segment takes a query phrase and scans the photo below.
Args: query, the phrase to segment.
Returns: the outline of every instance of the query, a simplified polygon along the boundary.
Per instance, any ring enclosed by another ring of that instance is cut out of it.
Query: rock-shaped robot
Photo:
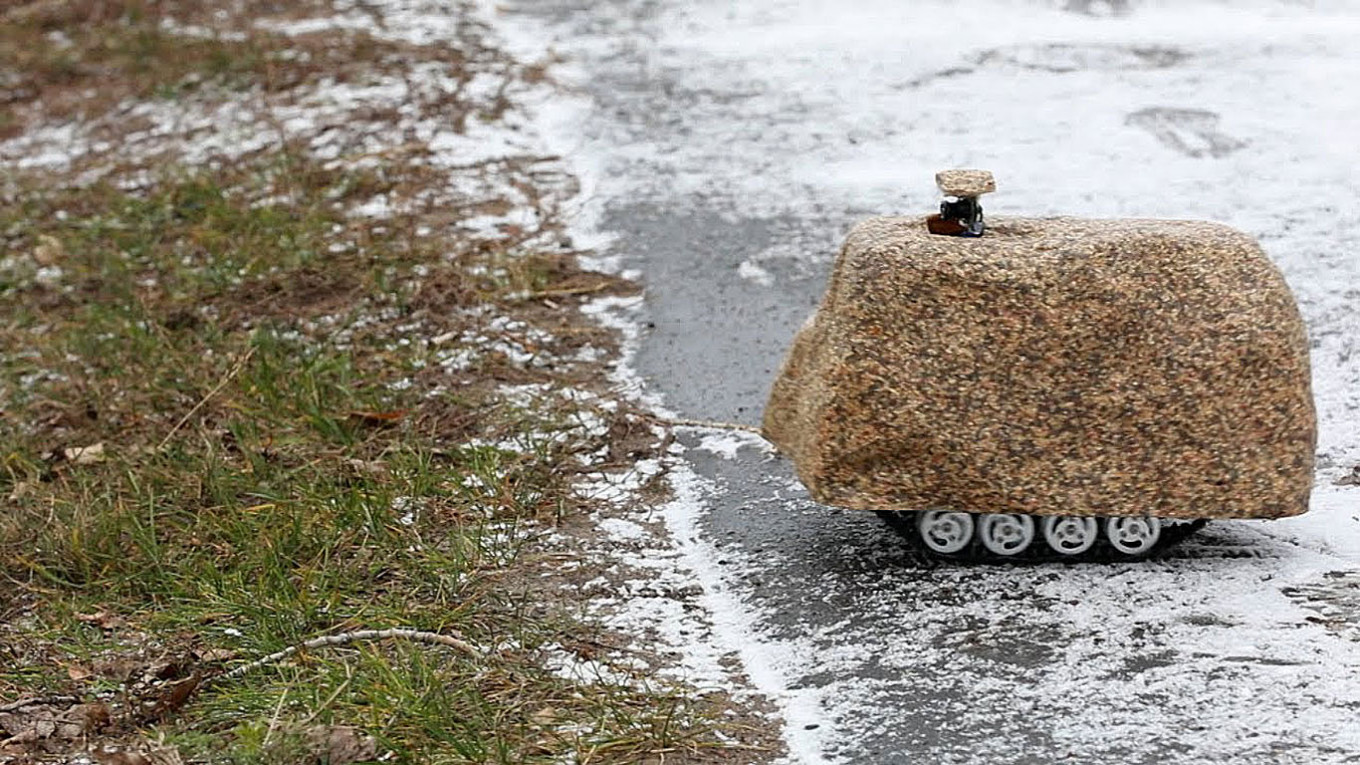
[[[1294,299],[1278,270],[1251,237],[1222,225],[1195,221],[1001,217],[984,219],[978,197],[996,187],[986,171],[947,171],[936,176],[946,199],[938,216],[873,218],[856,225],[840,252],[823,303],[797,335],[772,390],[763,423],[763,434],[793,461],[813,499],[832,506],[879,511],[932,555],[949,557],[1141,557],[1183,537],[1209,519],[1282,517],[1306,512],[1312,483],[1316,430],[1306,332]]]

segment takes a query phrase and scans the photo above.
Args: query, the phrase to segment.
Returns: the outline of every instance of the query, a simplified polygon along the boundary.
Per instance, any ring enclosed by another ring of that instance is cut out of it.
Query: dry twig
[[[529,295],[529,299],[543,299],[555,297],[564,297],[595,294],[606,290],[615,285],[605,282],[599,284],[583,287],[567,288],[543,290],[534,292]]]
[[[71,704],[79,702],[79,698],[74,696],[53,696],[49,697],[44,697],[24,699],[6,704],[0,705],[0,713],[5,713],[20,710],[29,707],[44,705]]]
[[[261,667],[278,662],[302,651],[325,647],[341,646],[356,642],[376,641],[387,639],[398,639],[450,647],[474,657],[482,655],[482,650],[465,640],[453,636],[430,632],[401,628],[392,628],[381,630],[360,630],[315,638],[266,656],[236,668],[215,678],[216,681],[235,679]]]
[[[164,449],[176,432],[212,398],[224,388],[243,368],[256,351],[253,345],[235,364],[225,377],[187,413],[180,419],[157,447],[157,451]]]
[[[677,418],[672,419],[666,418],[657,418],[658,422],[675,427],[680,427],[700,429],[708,429],[727,430],[749,432],[763,437],[761,428],[748,424],[718,421]]]

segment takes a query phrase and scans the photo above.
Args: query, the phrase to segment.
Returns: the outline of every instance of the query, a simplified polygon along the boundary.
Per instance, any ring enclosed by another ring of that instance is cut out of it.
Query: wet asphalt
[[[701,525],[708,542],[732,553],[727,583],[741,594],[770,653],[781,657],[788,693],[815,698],[821,713],[788,722],[827,733],[803,760],[860,763],[1320,763],[1360,761],[1345,727],[1360,717],[1355,634],[1318,631],[1317,624],[1253,622],[1225,604],[1256,597],[1277,605],[1285,596],[1273,580],[1295,553],[1251,524],[1215,524],[1168,557],[1143,563],[1009,566],[942,566],[921,560],[875,516],[812,504],[796,482],[789,463],[758,448],[743,448],[733,460],[696,448],[687,454],[695,470],[715,485]],[[770,384],[793,334],[819,302],[838,240],[866,210],[826,208],[817,216],[736,217],[718,201],[689,190],[667,198],[605,198],[602,228],[617,237],[612,250],[641,273],[646,292],[636,369],[671,409],[686,417],[758,424]],[[601,135],[652,136],[683,128],[684,76],[649,69],[644,51],[623,46],[606,56],[580,58]],[[655,4],[542,2],[519,9],[567,35],[646,38]],[[738,276],[740,264],[781,249],[809,253],[807,257],[761,259],[775,286]],[[649,166],[638,164],[638,185],[656,188]]]
[[[1256,549],[1250,531],[1220,523],[1165,559],[1148,563],[1009,566],[943,565],[921,558],[875,515],[822,506],[808,500],[786,459],[747,446],[732,460],[694,447],[687,457],[697,472],[715,485],[702,524],[709,543],[734,553],[731,579],[759,620],[762,637],[774,651],[783,643],[801,644],[805,663],[792,672],[791,689],[812,691],[825,700],[825,720],[796,720],[794,725],[830,727],[821,754],[829,760],[857,763],[1005,763],[1043,765],[1057,761],[1138,763],[1199,762],[1204,754],[1183,740],[1202,726],[1191,705],[1168,717],[1161,705],[1177,706],[1158,689],[1138,687],[1141,672],[1174,670],[1180,649],[1157,622],[1114,603],[1117,636],[1102,636],[1110,625],[1069,618],[1060,599],[1067,585],[1077,591],[1135,577],[1147,588],[1179,588],[1183,565],[1207,574],[1221,562],[1252,557],[1262,570],[1279,551]],[[604,222],[630,266],[642,270],[646,287],[645,333],[634,364],[649,386],[682,416],[758,424],[770,384],[794,333],[821,298],[830,261],[776,274],[779,290],[733,276],[740,263],[776,244],[780,237],[805,241],[825,235],[825,221],[765,220],[734,220],[689,198],[673,213],[653,205],[613,204]],[[1077,694],[1107,673],[1121,675],[1125,689],[1112,684],[1101,713],[1137,721],[1141,709],[1159,730],[1150,738],[1053,737],[1053,727],[1083,696],[1071,695],[1054,709],[1047,694]],[[1072,661],[1057,646],[1106,641],[1127,646],[1123,656],[1102,656],[1102,669],[1074,682],[1052,682],[1052,669]],[[1213,620],[1212,615],[1191,610],[1171,618]],[[1117,695],[1137,687],[1138,697],[1124,704]],[[697,447],[703,438],[689,433],[684,442]]]
[[[1054,642],[1097,638],[1103,625],[1067,622],[1053,596],[1036,596],[1039,586],[1078,572],[1083,586],[1097,586],[1106,577],[1103,565],[1010,567],[941,565],[921,558],[875,515],[819,505],[807,499],[788,460],[749,446],[730,459],[693,447],[687,457],[697,472],[719,488],[710,497],[702,526],[710,543],[749,564],[732,574],[772,648],[784,641],[810,643],[807,656],[834,657],[852,640],[861,649],[850,659],[809,662],[790,686],[828,694],[827,721],[794,723],[834,728],[822,755],[851,763],[955,762],[1042,765],[1059,760],[1135,763],[1192,762],[1194,749],[1159,731],[1157,742],[1087,741],[1075,746],[1053,740],[1041,703],[1017,701],[995,687],[979,693],[979,679],[1025,687],[1055,660]],[[620,237],[614,248],[645,275],[644,337],[635,360],[636,369],[680,416],[758,424],[769,388],[793,334],[820,301],[830,263],[778,274],[779,290],[732,276],[742,262],[774,245],[779,237],[807,241],[826,235],[823,228],[803,229],[792,219],[736,220],[687,198],[675,213],[654,205],[610,204],[604,228]],[[1174,555],[1201,562],[1258,554],[1240,534],[1221,537],[1213,530]],[[1146,668],[1170,666],[1175,650],[1153,639],[1122,660],[1117,670],[1133,677]],[[1166,586],[1175,586],[1175,564],[1157,563]],[[690,433],[682,440],[697,448],[703,438]],[[1159,704],[1151,693],[1134,706]],[[1130,567],[1114,565],[1110,573],[1124,576]],[[904,611],[915,612],[915,619],[899,620]]]

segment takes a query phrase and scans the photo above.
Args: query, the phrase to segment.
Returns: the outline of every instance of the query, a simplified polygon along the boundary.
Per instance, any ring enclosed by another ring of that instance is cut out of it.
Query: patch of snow
[[[742,262],[738,267],[738,275],[742,278],[761,286],[768,287],[772,285],[774,281],[772,275],[765,269],[752,260],[748,260]]]
[[[351,208],[348,212],[353,217],[388,218],[392,216],[393,210],[386,195],[380,193],[364,203]]]
[[[706,451],[728,460],[734,460],[742,447],[749,447],[753,446],[762,449],[767,449],[768,445],[764,440],[753,434],[736,432],[704,436],[696,449]]]
[[[61,281],[65,274],[62,268],[56,265],[40,266],[34,273],[34,281],[40,284],[51,286],[55,285]]]
[[[457,348],[455,349],[441,350],[436,357],[438,365],[451,372],[461,372],[472,368],[482,354],[473,348]]]
[[[577,483],[577,490],[582,496],[596,501],[619,506],[628,506],[634,502],[639,491],[645,487],[657,476],[663,472],[663,465],[657,460],[646,459],[635,462],[628,470],[589,473]]]
[[[606,533],[610,539],[617,541],[634,541],[650,538],[650,532],[634,522],[618,518],[603,518],[596,523],[597,527]]]
[[[394,513],[401,513],[397,520],[401,525],[408,526],[412,526],[416,523],[420,509],[420,503],[414,498],[406,496],[393,497],[391,504],[391,511]]]
[[[489,215],[475,216],[462,219],[458,222],[459,228],[490,239],[505,239],[517,236],[517,232],[537,226],[539,222],[538,214],[534,210],[526,208],[515,208],[502,215]]]
[[[675,498],[666,504],[662,511],[681,570],[700,583],[707,630],[704,641],[693,641],[690,635],[676,626],[669,630],[668,639],[687,648],[688,666],[697,678],[703,678],[720,687],[731,687],[731,681],[721,668],[724,657],[735,653],[753,688],[778,706],[783,717],[784,740],[792,755],[806,762],[817,762],[825,748],[824,736],[833,729],[827,723],[822,694],[814,685],[795,689],[789,679],[797,676],[803,659],[786,644],[772,643],[755,629],[755,613],[740,590],[740,577],[721,574],[732,555],[714,547],[705,537],[699,522],[716,487],[695,473],[688,463],[676,460],[667,476]]]
[[[266,31],[289,36],[297,36],[342,30],[365,31],[371,32],[375,29],[372,17],[336,15],[332,16],[289,20],[261,20],[255,24],[256,28]]]

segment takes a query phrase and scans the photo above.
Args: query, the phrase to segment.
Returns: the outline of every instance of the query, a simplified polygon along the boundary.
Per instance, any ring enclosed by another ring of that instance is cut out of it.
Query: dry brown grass
[[[498,120],[512,106],[507,91],[516,79],[537,83],[545,77],[543,65],[522,65],[470,34],[457,45],[418,45],[380,38],[360,29],[335,29],[287,36],[269,31],[267,24],[330,11],[327,2],[242,2],[224,15],[221,4],[199,0],[157,2],[153,0],[22,0],[3,10],[0,26],[0,140],[18,135],[25,127],[53,120],[95,117],[126,101],[156,99],[172,103],[187,98],[233,98],[250,91],[279,95],[324,81],[342,84],[381,73],[408,73],[411,64],[434,65],[466,85],[474,75],[488,73],[505,77],[505,88],[472,110],[460,89],[421,105],[461,132],[468,119]],[[374,113],[364,117],[377,121],[393,116]]]
[[[434,63],[463,83],[480,74],[502,78],[502,89],[472,100],[456,88],[417,106],[449,124],[505,116],[512,86],[546,76],[473,39],[423,48],[357,34],[282,36],[258,31],[256,20],[306,15],[321,3],[246,3],[225,20],[211,13],[217,4],[78,1],[11,4],[0,27],[0,132],[16,135],[63,119],[98,125],[113,149],[58,172],[5,173],[0,200],[0,499],[0,699],[53,695],[71,698],[8,711],[0,727],[37,731],[40,718],[78,716],[78,725],[0,744],[0,758],[63,758],[103,744],[129,745],[169,763],[178,751],[206,761],[317,762],[317,745],[393,752],[399,761],[502,762],[758,761],[761,753],[721,746],[712,732],[726,701],[639,676],[633,684],[569,681],[544,668],[544,645],[562,645],[581,657],[606,661],[623,646],[576,619],[579,603],[541,599],[556,560],[522,553],[536,528],[578,518],[592,507],[573,487],[582,472],[625,466],[658,450],[647,419],[623,403],[564,399],[554,392],[572,388],[608,398],[604,363],[579,351],[614,352],[614,337],[574,310],[584,300],[636,290],[619,279],[582,270],[561,232],[554,201],[562,193],[539,157],[509,158],[453,171],[431,167],[418,141],[385,151],[380,162],[316,161],[300,137],[203,168],[122,152],[119,138],[143,127],[109,116],[124,101],[154,99],[199,106],[261,92],[284,103],[315,83],[404,72],[417,62]],[[310,652],[203,690],[203,679],[316,635],[393,625],[459,636],[486,650],[478,657],[424,645],[381,643]],[[492,175],[513,192],[500,199],[440,197],[450,172]],[[468,216],[506,213],[517,204],[537,209],[537,224],[486,236],[459,228]],[[381,194],[399,212],[377,220],[349,211]],[[580,427],[585,410],[607,422],[605,433]]]

